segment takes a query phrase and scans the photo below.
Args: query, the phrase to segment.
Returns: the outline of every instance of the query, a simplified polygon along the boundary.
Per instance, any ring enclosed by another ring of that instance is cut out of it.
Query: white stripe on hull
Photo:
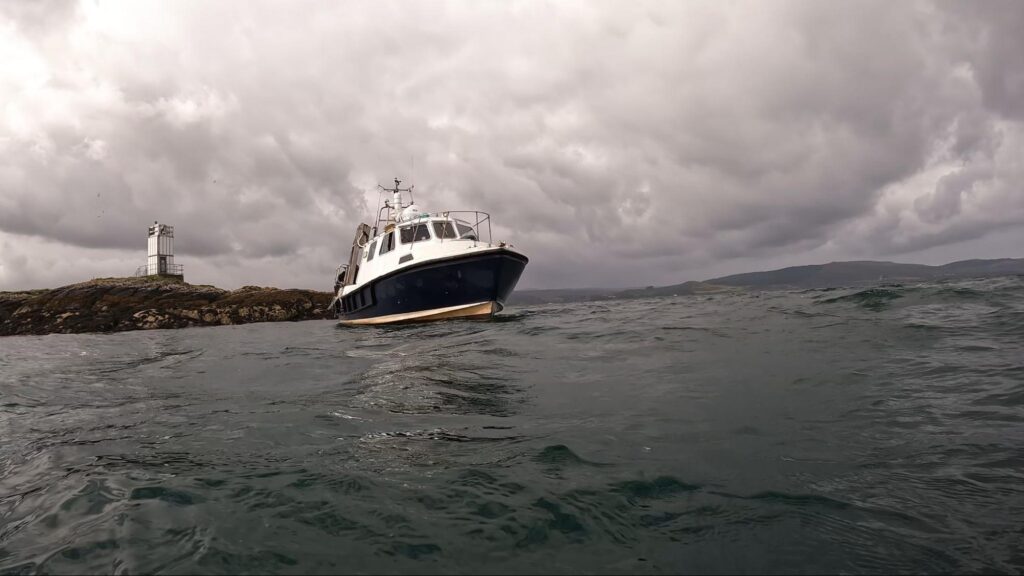
[[[342,325],[366,325],[437,320],[466,317],[489,316],[496,312],[500,311],[502,307],[496,301],[485,302],[420,311],[382,316],[340,321]]]

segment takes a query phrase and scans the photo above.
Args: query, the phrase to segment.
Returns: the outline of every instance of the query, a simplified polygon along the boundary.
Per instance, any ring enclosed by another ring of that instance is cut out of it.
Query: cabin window
[[[435,237],[443,239],[458,239],[458,234],[455,229],[454,223],[448,221],[443,222],[434,222],[433,224]]]
[[[380,254],[382,255],[391,251],[394,249],[394,233],[395,232],[391,231],[382,239],[381,244]]]
[[[469,239],[476,240],[478,239],[476,234],[472,227],[461,223],[456,223],[460,237],[465,239]]]
[[[368,251],[367,260],[369,261],[373,259],[376,251],[377,242],[375,240],[370,246]]]
[[[429,230],[426,224],[419,224],[417,225],[404,227],[400,229],[400,239],[402,244],[409,244],[420,241],[430,240],[430,235]]]
[[[366,307],[373,303],[373,297],[372,288],[367,286],[346,296],[342,300],[342,304],[346,312],[351,312]]]

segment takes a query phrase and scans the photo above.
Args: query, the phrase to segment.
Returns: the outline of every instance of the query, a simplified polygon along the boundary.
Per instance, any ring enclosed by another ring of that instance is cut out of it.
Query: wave
[[[875,311],[885,309],[891,301],[905,297],[902,291],[892,288],[870,288],[841,296],[826,299],[819,301],[823,304],[850,303]]]

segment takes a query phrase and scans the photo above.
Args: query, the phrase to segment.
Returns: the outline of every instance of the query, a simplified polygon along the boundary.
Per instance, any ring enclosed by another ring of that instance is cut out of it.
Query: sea
[[[342,327],[331,321],[0,339],[0,573],[308,574],[315,573],[497,574],[740,573],[1021,573],[1024,569],[1024,276],[821,290],[749,292],[513,307],[488,322],[467,320],[387,327]]]

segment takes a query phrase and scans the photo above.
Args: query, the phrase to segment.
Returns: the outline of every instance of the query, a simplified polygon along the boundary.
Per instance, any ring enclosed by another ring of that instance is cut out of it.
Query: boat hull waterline
[[[528,257],[512,250],[498,249],[484,252],[432,260],[402,268],[373,280],[350,295],[345,311],[339,312],[340,323],[347,325],[383,324],[437,320],[465,317],[488,317],[502,310],[528,262]]]
[[[496,302],[482,302],[480,303],[454,306],[430,310],[352,320],[342,320],[341,323],[347,325],[366,325],[407,323],[462,318],[488,318],[504,307]]]

